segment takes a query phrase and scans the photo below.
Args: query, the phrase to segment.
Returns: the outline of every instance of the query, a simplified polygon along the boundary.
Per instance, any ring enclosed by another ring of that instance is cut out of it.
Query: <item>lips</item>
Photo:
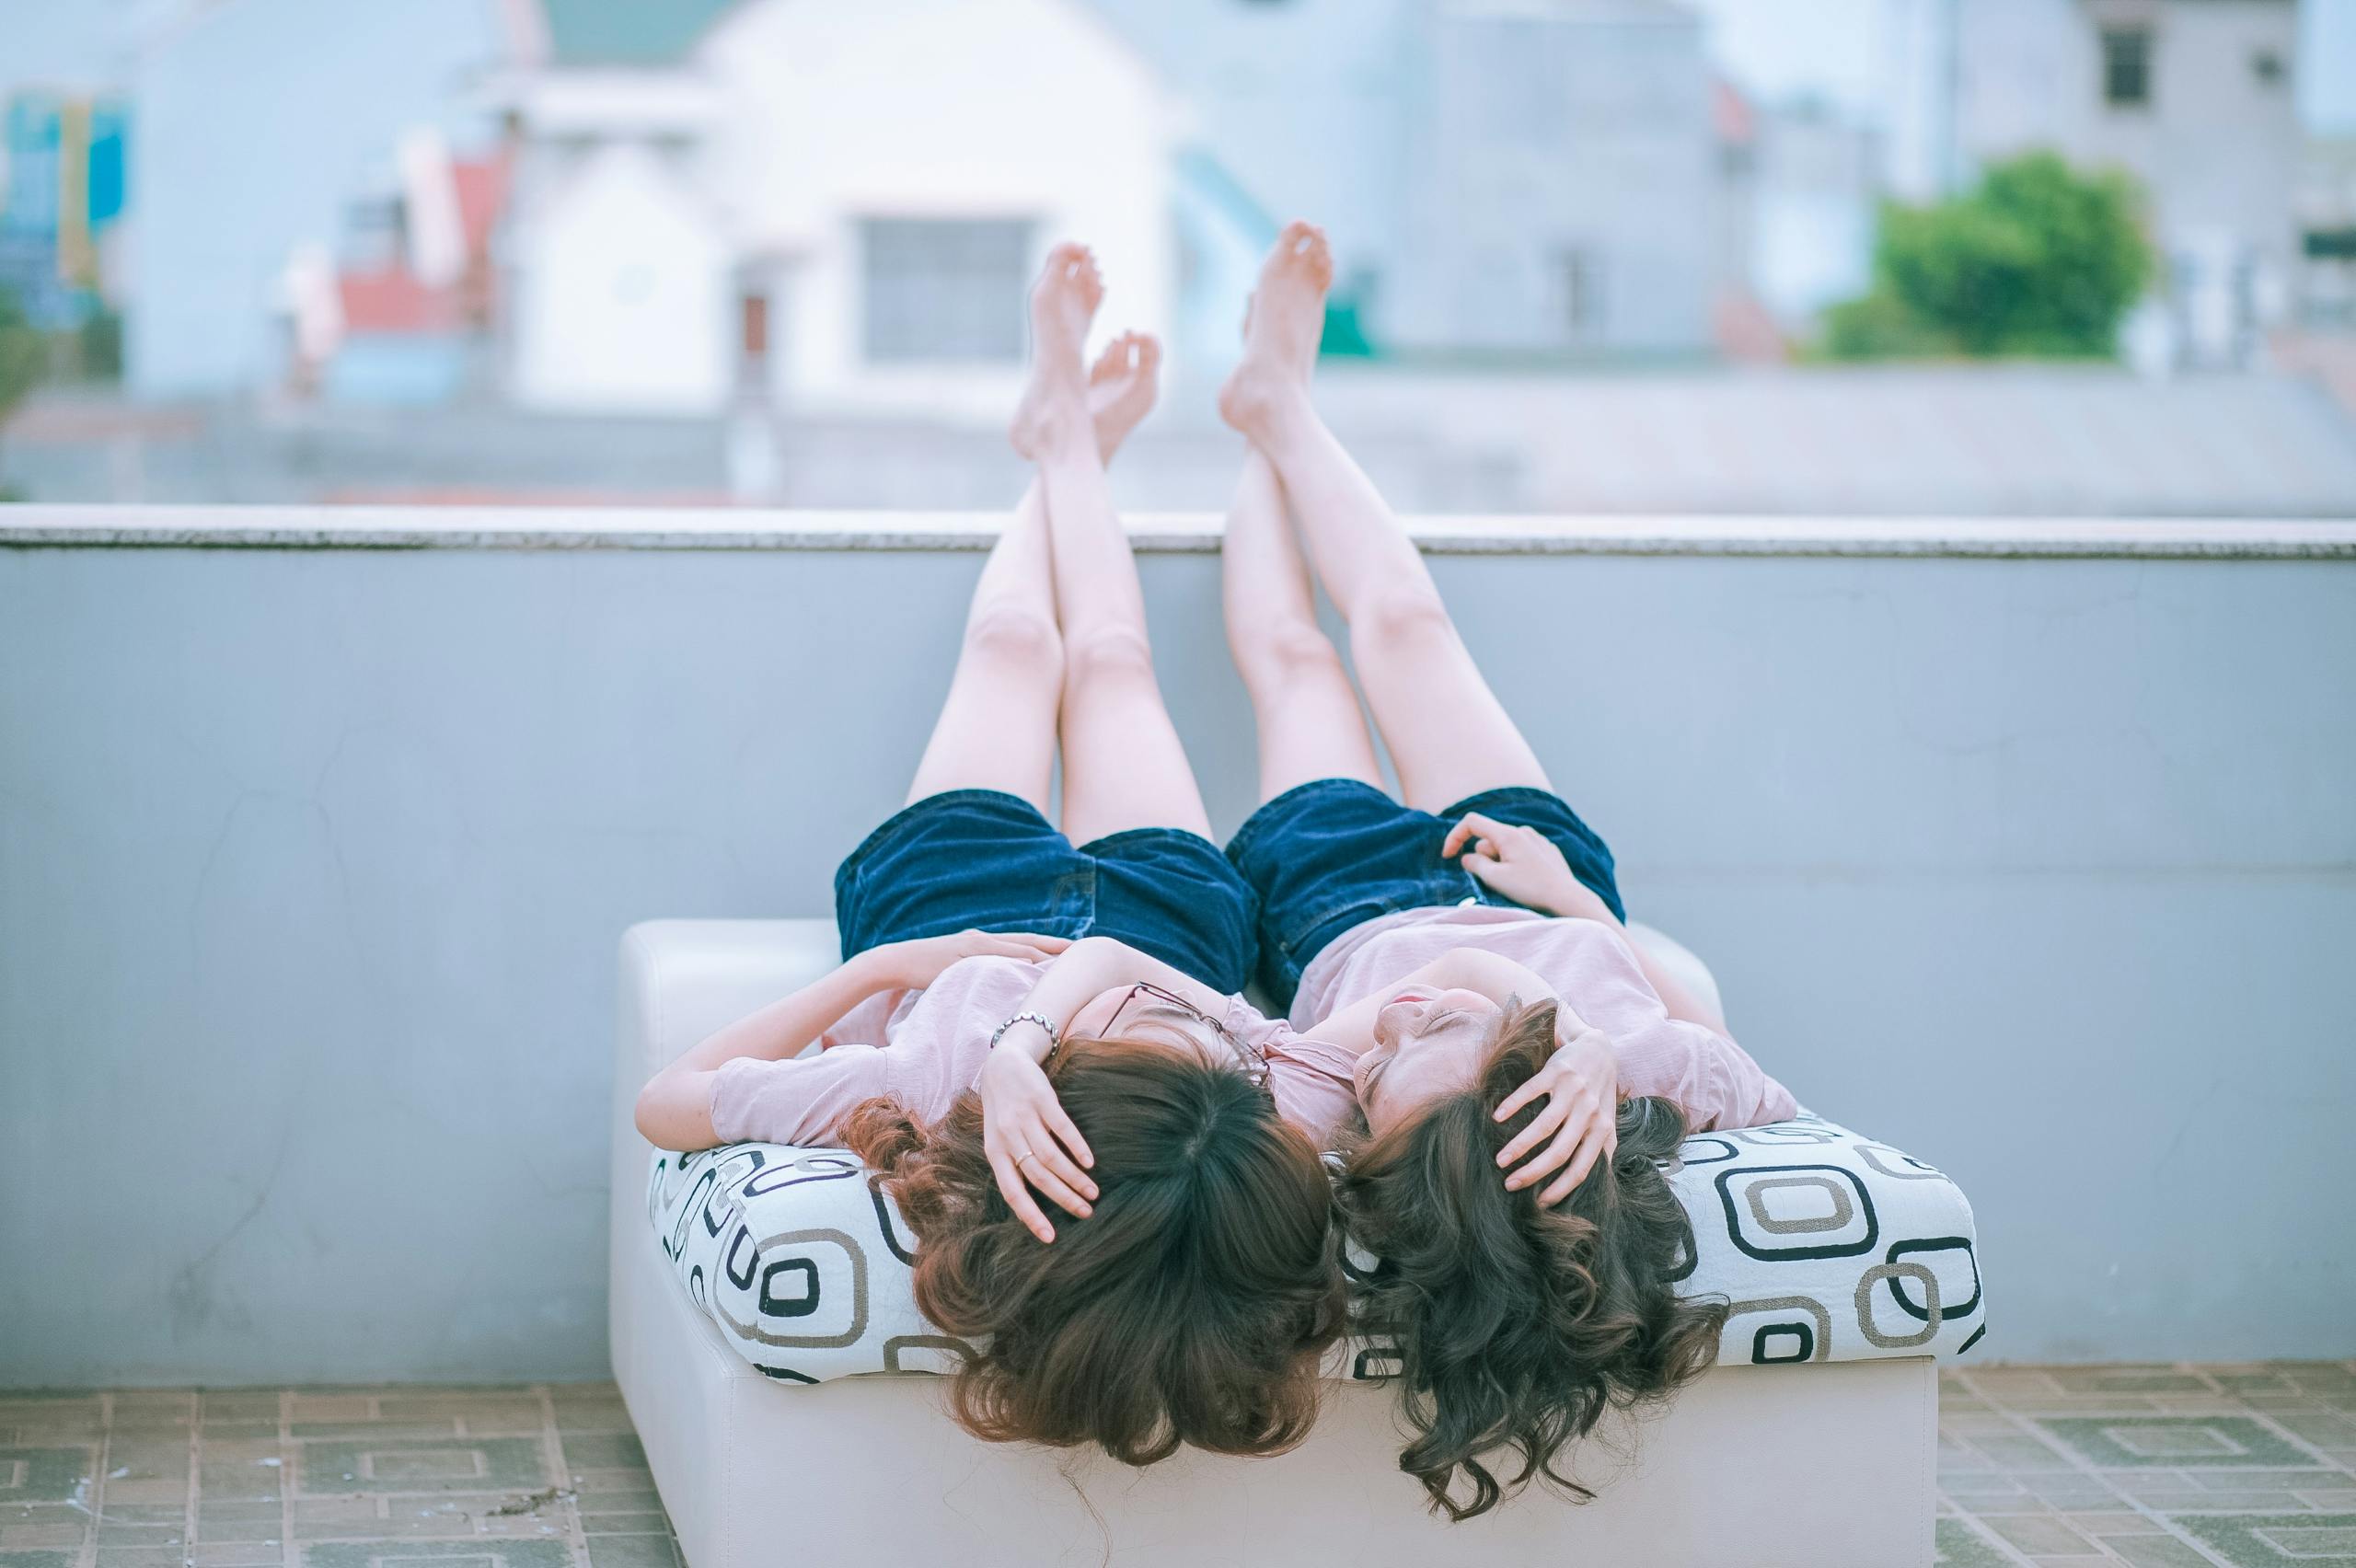
[[[1390,1005],[1419,1003],[1427,1002],[1433,999],[1430,994],[1411,988],[1396,993],[1390,1000]]]

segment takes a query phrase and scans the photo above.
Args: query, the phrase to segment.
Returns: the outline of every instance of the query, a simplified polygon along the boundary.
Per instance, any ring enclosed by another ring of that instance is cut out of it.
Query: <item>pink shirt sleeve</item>
[[[714,1133],[722,1142],[759,1141],[801,1146],[825,1143],[849,1111],[865,1100],[888,1092],[886,1051],[874,1045],[845,1043],[833,1046],[809,1056],[780,1061],[741,1058],[724,1063],[714,1076],[710,1113]]]
[[[864,1100],[888,1095],[922,1123],[937,1122],[973,1083],[986,1056],[990,1030],[1017,1008],[1040,973],[1039,966],[1006,958],[975,957],[955,963],[922,993],[895,993],[862,1003],[822,1034],[823,1050],[786,1061],[739,1059],[724,1064],[714,1076],[710,1112],[715,1136],[724,1142],[753,1140],[822,1147],[834,1137],[843,1117]]]
[[[1786,1119],[1797,1113],[1796,1100],[1784,1087],[1765,1073],[1740,1046],[1703,1024],[1668,1017],[1664,1009],[1657,1021],[1612,1034],[1620,1063],[1620,1090],[1628,1096],[1655,1095],[1673,1101],[1685,1112],[1690,1131],[1749,1127]]]

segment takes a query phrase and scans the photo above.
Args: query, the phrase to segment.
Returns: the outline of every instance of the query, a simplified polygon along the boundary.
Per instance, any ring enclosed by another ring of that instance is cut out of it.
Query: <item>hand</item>
[[[985,1149],[1001,1194],[1012,1211],[1043,1242],[1052,1242],[1056,1233],[1028,1188],[1033,1186],[1071,1215],[1086,1218],[1099,1190],[1080,1167],[1092,1165],[1092,1152],[1058,1102],[1044,1069],[1010,1036],[991,1053],[977,1081],[984,1110]]]
[[[1559,1003],[1556,1011],[1558,1047],[1545,1065],[1500,1104],[1494,1118],[1503,1123],[1540,1097],[1547,1105],[1497,1156],[1498,1166],[1512,1170],[1505,1183],[1510,1192],[1532,1185],[1554,1171],[1562,1172],[1539,1196],[1540,1206],[1553,1206],[1570,1194],[1600,1159],[1609,1161],[1617,1147],[1617,1056],[1609,1038]]]
[[[1603,900],[1576,878],[1560,848],[1535,827],[1500,823],[1479,813],[1467,813],[1451,828],[1442,847],[1443,859],[1463,855],[1462,867],[1485,887],[1527,906],[1561,916],[1613,920]]]
[[[1044,963],[1071,946],[1068,939],[1028,933],[992,933],[968,929],[945,935],[880,945],[869,951],[880,975],[893,987],[920,990],[931,985],[950,965],[968,957],[995,956]]]

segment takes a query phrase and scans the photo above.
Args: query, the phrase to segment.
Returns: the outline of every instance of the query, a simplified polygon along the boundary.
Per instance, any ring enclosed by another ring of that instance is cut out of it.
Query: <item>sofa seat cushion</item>
[[[1984,1332],[1984,1302],[1972,1216],[1961,1191],[1943,1173],[1903,1153],[1805,1112],[1792,1120],[1749,1129],[1696,1135],[1684,1142],[1672,1181],[1693,1223],[1696,1252],[1680,1291],[1725,1298],[1731,1306],[1718,1356],[1720,1363],[1778,1365],[1961,1354]],[[843,1151],[750,1143],[653,1159],[647,1195],[653,1237],[686,1292],[751,1366],[782,1383],[810,1383],[860,1374],[946,1371],[955,1345],[919,1316],[912,1296],[913,1236],[873,1175]],[[1384,1346],[1358,1342],[1339,1347],[1328,1368],[1336,1377],[1380,1380],[1392,1366]]]

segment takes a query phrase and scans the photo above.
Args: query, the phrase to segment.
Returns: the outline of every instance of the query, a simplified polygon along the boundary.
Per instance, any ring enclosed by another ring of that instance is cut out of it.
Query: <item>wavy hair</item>
[[[1565,1447],[1588,1433],[1606,1411],[1663,1401],[1711,1364],[1726,1308],[1678,1297],[1672,1281],[1692,1265],[1692,1224],[1657,1162],[1673,1158],[1685,1131],[1681,1112],[1665,1099],[1635,1098],[1620,1106],[1615,1156],[1597,1165],[1560,1205],[1539,1206],[1540,1185],[1508,1193],[1496,1156],[1539,1112],[1542,1099],[1499,1124],[1493,1110],[1543,1065],[1554,1048],[1554,1004],[1508,1005],[1474,1086],[1441,1098],[1349,1153],[1336,1195],[1347,1232],[1380,1262],[1359,1284],[1357,1332],[1397,1343],[1402,1411],[1412,1435],[1398,1462],[1424,1486],[1431,1508],[1459,1521],[1484,1513],[1538,1476],[1581,1503],[1595,1493],[1556,1466]]]
[[[1067,1041],[1048,1068],[1060,1102],[1089,1143],[1099,1194],[1085,1219],[1057,1213],[1057,1239],[1043,1245],[1004,1204],[984,1150],[980,1097],[968,1091],[930,1129],[888,1099],[855,1107],[841,1128],[844,1143],[877,1171],[919,1241],[913,1270],[916,1301],[926,1318],[968,1345],[947,1391],[953,1415],[983,1440],[1098,1447],[1130,1466],[1150,1465],[1186,1445],[1225,1455],[1270,1455],[1293,1447],[1307,1435],[1317,1412],[1319,1355],[1343,1332],[1345,1293],[1334,1231],[1332,1185],[1318,1153],[1243,1075],[1149,1043],[1082,1039]]]

